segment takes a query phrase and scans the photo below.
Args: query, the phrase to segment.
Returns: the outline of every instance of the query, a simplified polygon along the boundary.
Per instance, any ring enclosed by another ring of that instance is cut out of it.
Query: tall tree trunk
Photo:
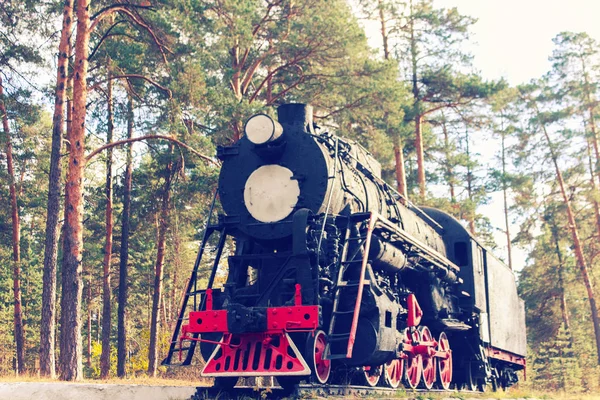
[[[82,282],[83,218],[83,175],[85,163],[85,128],[87,89],[86,83],[88,66],[89,30],[90,18],[88,0],[77,0],[77,35],[75,47],[74,91],[73,96],[73,121],[69,139],[71,144],[70,148],[67,181],[65,188],[65,201],[66,217],[64,234],[62,294],[61,299],[61,311],[63,315],[62,338],[64,343],[61,347],[61,380],[80,380],[82,376],[81,312]]]
[[[447,122],[444,114],[442,112],[442,127],[444,138],[444,149],[446,160],[446,169],[445,173],[446,175],[446,181],[449,186],[450,197],[453,204],[456,203],[455,187],[454,180],[454,174],[453,167],[451,161],[451,153],[449,135],[447,127]]]
[[[169,331],[173,331],[175,327],[176,318],[178,318],[177,313],[177,293],[178,275],[177,271],[179,267],[176,266],[176,268],[174,271],[172,281],[172,285],[171,302],[169,316]]]
[[[88,273],[87,296],[87,366],[90,370],[92,366],[92,334],[91,329],[92,299],[92,278],[91,267]]]
[[[113,147],[107,149],[106,172],[105,192],[106,200],[105,225],[105,242],[103,266],[103,315],[102,338],[102,350],[100,363],[101,367],[101,371],[100,375],[102,379],[108,378],[110,370],[110,358],[111,348],[110,344],[111,322],[111,286],[110,271],[113,240],[113,212],[112,214],[113,202],[112,165]],[[107,89],[107,143],[111,143],[113,139],[114,122],[113,121],[113,107],[112,78],[110,70],[110,59],[108,65],[109,70],[108,74]]]
[[[476,234],[475,219],[475,212],[474,208],[475,206],[473,196],[473,175],[470,163],[470,141],[468,129],[466,129],[465,134],[466,154],[469,161],[467,165],[467,174],[466,178],[467,184],[467,192],[468,198],[471,204],[470,205],[473,209],[469,211],[467,216],[469,231],[474,235]]]
[[[385,60],[389,60],[390,53],[389,52],[389,41],[385,17],[383,1],[379,0],[377,2],[379,14],[383,44],[384,56]]]
[[[595,163],[595,170],[600,183],[600,151],[598,143],[597,129],[595,123],[595,108],[596,102],[593,98],[593,94],[591,88],[589,75],[587,71],[587,66],[584,57],[580,57],[584,82],[584,94],[586,103],[584,107],[587,111],[588,115],[587,123],[589,127],[590,135],[590,141],[594,150],[596,162]]]
[[[101,308],[99,307],[95,309],[96,313],[97,320],[96,327],[96,343],[100,343],[101,342],[100,338],[101,330]]]
[[[128,256],[130,229],[130,214],[132,182],[132,143],[127,144],[127,153],[126,168],[124,178],[124,187],[121,238],[119,276],[118,313],[118,332],[117,355],[117,373],[118,377],[122,378],[126,376],[127,345],[127,315],[128,291]],[[131,93],[128,93],[127,120],[127,139],[133,138],[134,117],[133,110],[133,98]]]
[[[67,99],[67,106],[66,131],[66,137],[67,141],[65,146],[68,153],[70,150],[70,145],[69,138],[71,130],[73,118],[73,94],[74,76],[73,72],[68,76],[67,94],[68,92]],[[64,241],[64,235],[61,244],[61,246]],[[66,211],[64,216],[66,219]]]
[[[424,157],[424,150],[422,134],[422,115],[419,114],[415,116],[415,147],[417,154],[417,177],[419,189],[419,195],[421,203],[425,202],[426,190],[425,178]]]
[[[158,333],[159,334],[164,331],[164,327],[167,325],[168,321],[166,303],[167,305],[166,296],[164,292],[165,291],[161,291],[161,297],[159,301],[159,303],[161,306],[162,312],[163,314],[162,321],[160,321],[158,325],[159,325],[160,329],[156,328]]]
[[[418,86],[417,61],[418,55],[417,42],[416,42],[413,12],[413,3],[412,0],[410,2],[410,43],[411,61],[412,87],[414,106],[415,140],[415,150],[417,154],[417,180],[419,188],[419,200],[424,203],[426,192],[424,160],[424,150],[422,134],[422,126],[423,114],[421,108],[421,102],[420,91]]]
[[[594,113],[594,108],[590,106],[588,109],[589,116],[590,138],[594,152],[596,161],[595,164],[595,169],[597,177],[600,182],[600,149],[599,149],[597,133],[595,124]]]
[[[273,100],[273,91],[272,72],[272,68],[269,66],[267,69],[267,73],[268,79],[267,77],[266,92],[266,97],[265,101],[266,105],[271,105]]]
[[[67,93],[68,93],[67,102],[66,136],[66,146],[67,154],[71,149],[70,140],[73,115],[73,92],[74,74],[70,74],[68,78]],[[64,314],[61,308],[59,324],[60,328],[59,333],[59,354],[63,354],[63,347],[66,343],[63,337],[65,332],[61,327],[65,325],[64,318]],[[67,205],[65,201],[63,212],[63,224],[61,228],[60,243],[61,248],[64,250],[65,237],[64,231],[65,229],[64,222],[67,218]],[[65,287],[68,283],[65,283],[65,275],[61,272],[61,287]],[[59,370],[60,375],[61,360],[58,360]],[[62,296],[61,298],[61,305],[62,303]],[[63,255],[63,261],[64,259],[64,253]]]
[[[393,146],[395,161],[395,172],[397,184],[397,189],[399,193],[403,196],[405,200],[408,200],[407,188],[405,167],[404,166],[404,160],[403,147],[401,139],[397,133],[394,137],[394,148]]]
[[[173,331],[177,316],[177,302],[178,272],[183,266],[181,255],[181,241],[182,243],[181,234],[179,228],[179,213],[175,212],[175,219],[173,239],[174,243],[174,259],[172,283],[170,301],[168,322],[170,331]]]
[[[13,270],[14,316],[14,332],[16,347],[16,374],[22,373],[25,369],[24,350],[24,330],[21,306],[20,269],[20,224],[14,167],[12,149],[12,144],[7,113],[4,100],[3,85],[2,78],[0,75],[0,113],[2,120],[4,136],[7,167],[7,171],[9,176],[9,187],[12,227]]]
[[[68,72],[68,61],[70,53],[70,37],[73,13],[73,0],[65,0],[63,11],[63,24],[58,54],[57,79],[55,94],[49,180],[43,274],[42,313],[40,328],[40,376],[54,378],[56,373],[55,368],[55,341],[56,319],[56,276],[58,252],[60,197],[61,161],[62,138],[64,123],[64,105],[66,97],[66,91]]]
[[[390,130],[387,121],[387,112],[385,118],[386,120],[387,134],[393,137],[393,146],[395,162],[395,174],[398,192],[404,197],[403,201],[408,199],[404,161],[403,146],[402,140],[399,134]],[[381,32],[383,43],[384,58],[386,61],[390,59],[389,47],[389,41],[385,17],[384,8],[382,0],[378,0],[379,19],[380,19]]]
[[[600,239],[600,205],[596,199],[595,194],[598,193],[598,190],[595,178],[594,169],[594,163],[592,159],[591,148],[590,142],[592,138],[588,141],[588,147],[587,145],[588,153],[588,162],[590,174],[590,181],[593,193],[592,200],[596,222],[597,240]]]
[[[570,322],[568,312],[564,282],[563,272],[564,266],[563,261],[562,252],[560,248],[558,236],[558,228],[554,220],[552,220],[552,236],[555,244],[556,252],[559,263],[557,270],[558,274],[558,281],[560,289],[561,297],[561,309],[562,319],[566,330],[571,334]]]
[[[158,233],[157,254],[155,268],[154,286],[152,306],[152,313],[150,330],[149,359],[148,372],[150,376],[155,377],[157,368],[158,354],[157,342],[158,336],[158,325],[160,321],[160,303],[162,296],[162,287],[165,251],[166,234],[168,227],[168,216],[170,204],[170,193],[173,170],[173,162],[171,161],[167,164],[165,182],[163,189],[160,214],[158,226]],[[172,156],[172,145],[169,145],[169,152]]]
[[[597,351],[597,361],[600,365],[600,320],[594,294],[593,284],[590,277],[581,242],[579,236],[576,222],[569,197],[566,190],[562,174],[558,162],[558,157],[545,125],[541,122],[541,127],[551,154],[552,159],[560,189],[567,212],[569,230],[572,238],[576,257],[587,293],[591,312],[593,326]],[[540,117],[539,111],[535,105],[538,117]]]
[[[507,191],[508,193],[508,186],[506,178],[506,157],[505,136],[504,129],[502,126],[501,143],[501,151],[502,173],[502,180],[503,200],[505,223],[505,230],[507,245],[508,265],[511,270],[513,269],[512,260],[512,255],[511,240],[509,219],[508,198]]]
[[[236,43],[230,50],[231,60],[231,65],[233,73],[230,83],[231,88],[234,95],[239,102],[241,102],[243,97],[242,88],[242,83],[241,70],[242,66],[240,62],[239,52],[240,52],[239,44]]]

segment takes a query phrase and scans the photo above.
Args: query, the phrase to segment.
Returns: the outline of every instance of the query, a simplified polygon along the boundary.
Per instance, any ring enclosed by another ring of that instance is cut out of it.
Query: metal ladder
[[[368,222],[368,228],[365,236],[351,237],[351,229],[353,225],[354,219],[349,217],[345,241],[342,253],[335,292],[332,314],[328,332],[328,340],[324,354],[325,353],[327,359],[343,359],[352,357],[361,305],[364,287],[370,285],[370,281],[365,278],[367,267],[369,261],[368,257],[373,230],[378,219],[378,215],[374,213],[358,215],[358,219],[370,214]],[[356,300],[353,309],[343,310],[340,309],[340,301],[342,293],[346,293],[356,287]],[[336,332],[336,326],[337,318],[341,316],[346,316],[352,314],[350,329],[342,328],[342,332]],[[346,280],[345,275],[352,265],[360,265],[360,271],[358,276],[358,280]],[[335,353],[331,351],[331,345],[337,342],[348,343],[344,351]],[[356,252],[347,261],[350,243],[359,243]],[[360,252],[362,248],[363,256],[359,259],[354,259],[356,254]]]
[[[208,246],[208,242],[212,235],[217,231],[220,235],[212,268],[208,283],[207,288],[212,288],[227,235],[223,226],[215,225],[210,225],[211,220],[215,206],[217,194],[216,190],[212,201],[207,222],[207,226],[205,230],[192,272],[187,284],[186,291],[182,299],[180,310],[170,344],[168,353],[161,363],[163,365],[173,365],[173,357],[175,353],[187,352],[180,365],[190,365],[198,341],[192,340],[187,344],[182,343],[180,348],[179,340],[183,323],[189,319],[185,315],[190,311],[202,310],[205,306],[206,298],[206,289],[198,289],[198,270],[202,260],[203,255]],[[194,339],[197,339],[198,335],[194,334]],[[190,305],[190,299],[192,299],[192,303]]]

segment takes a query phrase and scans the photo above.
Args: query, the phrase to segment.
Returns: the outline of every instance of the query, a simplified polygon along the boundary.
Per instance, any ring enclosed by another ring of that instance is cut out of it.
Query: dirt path
[[[182,386],[165,386],[131,385],[103,384],[48,382],[37,383],[33,382],[21,382],[17,383],[0,383],[0,400],[124,400],[188,400],[195,392],[195,388]]]

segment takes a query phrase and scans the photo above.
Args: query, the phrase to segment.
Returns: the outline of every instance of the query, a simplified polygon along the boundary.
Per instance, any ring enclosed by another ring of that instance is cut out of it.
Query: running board
[[[466,331],[470,329],[472,327],[466,324],[465,324],[458,320],[450,319],[443,319],[439,322],[441,322],[447,330],[456,331]]]

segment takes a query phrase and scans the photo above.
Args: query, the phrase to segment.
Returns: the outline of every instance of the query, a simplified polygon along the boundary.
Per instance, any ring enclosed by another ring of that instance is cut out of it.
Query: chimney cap
[[[299,103],[290,103],[279,106],[277,110],[278,114],[278,120],[284,127],[289,126],[293,128],[299,128],[308,133],[313,133],[313,108],[311,105]]]

